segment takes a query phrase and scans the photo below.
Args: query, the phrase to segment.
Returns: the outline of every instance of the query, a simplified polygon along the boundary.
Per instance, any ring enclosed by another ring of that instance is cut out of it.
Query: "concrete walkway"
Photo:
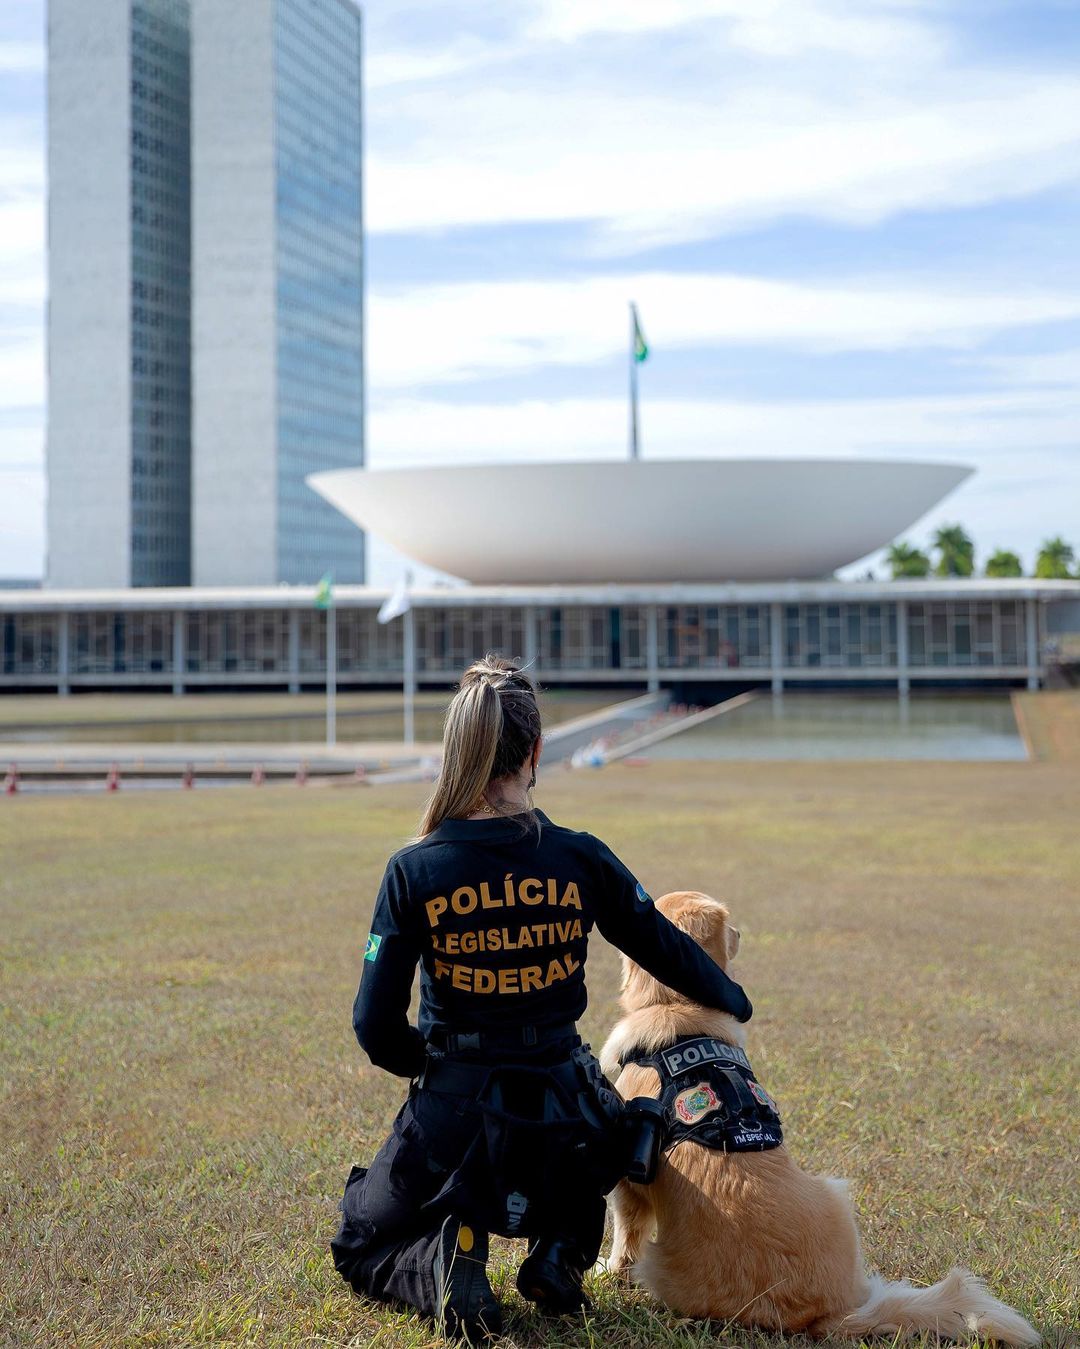
[[[66,743],[0,742],[0,774],[14,764],[21,774],[36,776],[87,776],[107,773],[114,764],[122,774],[182,774],[190,764],[196,773],[249,775],[259,765],[268,774],[294,774],[303,764],[311,774],[353,773],[361,766],[367,772],[418,765],[425,760],[438,760],[442,746],[432,741],[405,747],[401,741],[356,741],[329,747],[320,742],[120,743]]]

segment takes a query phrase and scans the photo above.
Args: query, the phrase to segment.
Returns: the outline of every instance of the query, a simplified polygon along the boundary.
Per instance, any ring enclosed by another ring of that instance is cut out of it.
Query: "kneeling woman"
[[[662,982],[698,1002],[748,1020],[752,1009],[743,991],[695,943],[658,913],[644,889],[600,840],[552,823],[529,800],[541,751],[541,722],[532,683],[514,664],[489,657],[469,667],[446,715],[442,769],[421,823],[419,840],[390,858],[376,904],[354,1011],[355,1034],[374,1065],[414,1081],[388,1140],[367,1169],[354,1168],[344,1192],[342,1226],[332,1245],[336,1268],[359,1294],[402,1302],[439,1319],[448,1332],[473,1338],[500,1332],[501,1314],[485,1271],[488,1232],[529,1238],[529,1250],[516,1281],[523,1296],[556,1314],[586,1307],[581,1277],[598,1255],[604,1227],[604,1194],[618,1178],[612,1121],[616,1103],[574,1024],[586,1008],[585,970],[588,936],[592,927]],[[407,1021],[416,964],[421,965],[419,1028]]]

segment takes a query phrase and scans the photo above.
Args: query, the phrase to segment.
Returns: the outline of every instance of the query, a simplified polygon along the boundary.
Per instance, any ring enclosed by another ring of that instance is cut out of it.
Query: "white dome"
[[[417,561],[477,584],[776,580],[823,577],[891,542],[974,471],[964,465],[902,461],[779,459],[715,459],[506,464],[385,470],[345,469],[314,473],[307,482],[353,521]]]

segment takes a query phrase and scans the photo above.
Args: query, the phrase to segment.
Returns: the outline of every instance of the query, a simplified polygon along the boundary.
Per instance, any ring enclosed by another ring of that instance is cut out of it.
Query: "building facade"
[[[49,167],[48,480],[48,581],[59,586],[155,586],[190,582],[190,445],[189,12],[187,0],[115,0],[89,7],[80,0],[53,0],[49,7]]]
[[[131,431],[131,584],[135,586],[184,585],[191,580],[190,91],[189,0],[133,0],[131,7],[131,303],[130,307]]]
[[[402,684],[408,630],[419,685],[448,686],[475,659],[489,651],[522,658],[544,685],[609,684],[653,689],[686,685],[736,687],[891,687],[904,692],[919,686],[1038,686],[1045,674],[1047,649],[1055,634],[1080,630],[1080,581],[936,581],[881,583],[802,582],[680,586],[444,588],[417,592],[407,617],[382,626],[376,616],[385,594],[360,587],[335,590],[339,684],[358,687]],[[118,689],[135,686],[183,692],[207,688],[318,689],[326,676],[326,615],[314,607],[314,588],[288,589],[60,593],[20,591],[0,595],[0,689]]]
[[[315,470],[363,463],[363,257],[361,181],[361,29],[359,12],[345,0],[193,0],[193,361],[194,375],[193,580],[196,585],[312,583],[330,569],[340,582],[363,582],[363,535],[306,486],[305,477]]]
[[[363,368],[360,161],[360,15],[347,0],[99,0],[51,0],[49,8],[49,246],[48,585],[55,587],[141,587],[313,581],[330,569],[346,582],[363,580],[363,536],[303,483],[308,473],[363,461]]]

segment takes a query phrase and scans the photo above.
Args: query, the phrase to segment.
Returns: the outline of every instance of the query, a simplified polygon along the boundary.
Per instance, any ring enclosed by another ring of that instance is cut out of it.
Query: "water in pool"
[[[1023,760],[1027,754],[1007,695],[913,695],[906,700],[895,696],[785,693],[781,698],[762,695],[747,704],[648,748],[642,755],[650,759],[761,760],[842,760],[846,759],[947,760]]]

